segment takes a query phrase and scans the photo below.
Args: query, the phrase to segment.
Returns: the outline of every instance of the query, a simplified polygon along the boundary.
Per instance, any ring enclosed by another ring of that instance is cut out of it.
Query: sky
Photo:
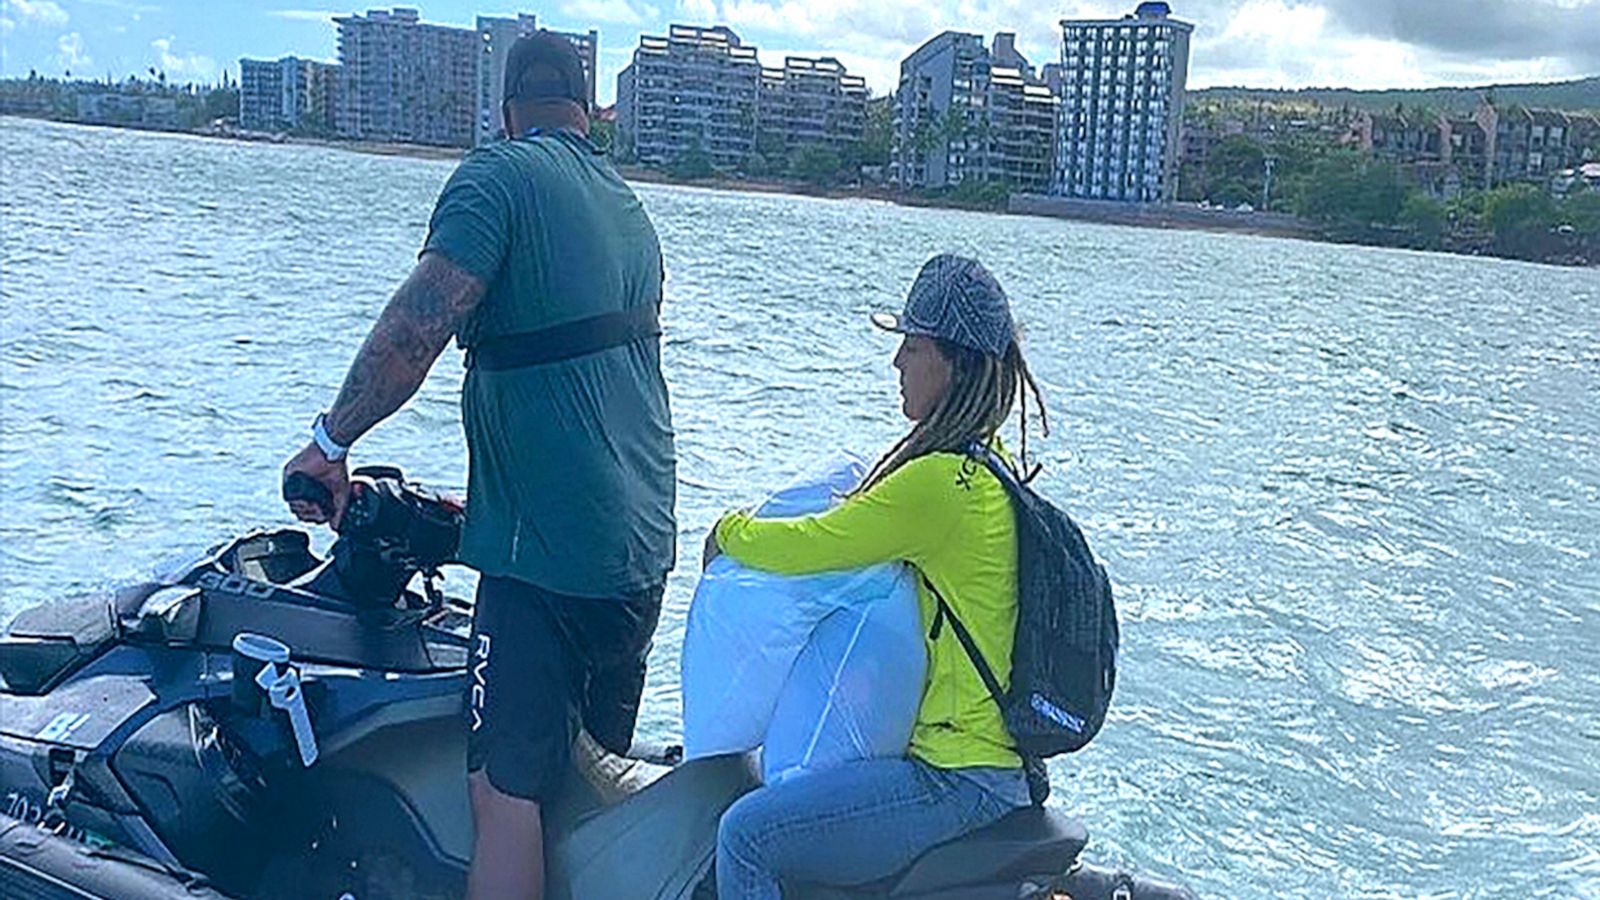
[[[1173,0],[1174,15],[1196,25],[1190,70],[1190,86],[1393,88],[1562,79],[1600,74],[1600,0]],[[541,24],[561,30],[600,31],[600,102],[612,102],[617,72],[627,65],[640,34],[665,34],[667,23],[726,24],[759,49],[763,63],[780,66],[784,55],[834,55],[879,94],[893,90],[900,59],[931,36],[948,29],[982,33],[1016,31],[1020,50],[1037,64],[1058,57],[1060,18],[1115,18],[1131,11],[1137,0],[562,0],[518,6],[495,6],[504,0],[412,0],[425,21],[469,27],[477,14],[535,13]],[[9,77],[40,74],[120,78],[159,69],[172,81],[216,81],[225,69],[237,76],[239,57],[274,58],[287,54],[336,60],[336,31],[330,16],[369,8],[317,0],[0,0],[0,72]]]

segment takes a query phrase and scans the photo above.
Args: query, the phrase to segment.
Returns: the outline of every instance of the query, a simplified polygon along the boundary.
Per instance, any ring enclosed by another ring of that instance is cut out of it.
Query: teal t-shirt
[[[675,558],[675,463],[673,433],[657,338],[546,365],[503,371],[469,370],[463,385],[462,412],[469,457],[468,506],[461,550],[462,561],[485,574],[515,578],[554,592],[591,597],[609,597],[662,584]],[[559,130],[496,143],[468,153],[439,196],[423,252],[438,252],[488,285],[480,307],[460,331],[459,343],[467,349],[486,339],[661,302],[662,270],[658,237],[641,204],[602,154],[580,134]]]

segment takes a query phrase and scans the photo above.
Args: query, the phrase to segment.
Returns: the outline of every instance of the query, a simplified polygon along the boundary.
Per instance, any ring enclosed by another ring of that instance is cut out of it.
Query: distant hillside
[[[1421,106],[1450,112],[1467,112],[1477,107],[1485,96],[1491,94],[1497,104],[1568,110],[1600,110],[1600,76],[1571,81],[1537,84],[1509,84],[1472,87],[1368,91],[1333,88],[1315,88],[1295,90],[1278,90],[1231,87],[1208,88],[1189,92],[1191,98],[1199,100],[1261,100],[1277,103],[1314,103],[1327,107],[1349,107],[1375,111],[1390,109],[1399,104],[1411,107]]]

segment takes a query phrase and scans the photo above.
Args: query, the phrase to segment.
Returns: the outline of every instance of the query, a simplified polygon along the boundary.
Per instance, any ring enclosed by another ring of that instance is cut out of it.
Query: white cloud
[[[81,36],[77,31],[59,36],[57,43],[58,51],[55,59],[59,67],[68,70],[77,70],[81,71],[93,65],[93,61],[87,52]]]
[[[139,14],[160,11],[162,7],[150,3],[134,2],[134,0],[76,0],[80,3],[125,11],[134,13],[135,20],[139,20]]]
[[[336,12],[325,10],[291,9],[268,10],[268,16],[285,20],[324,23],[330,23],[333,16],[338,15]]]
[[[171,37],[155,39],[150,46],[158,52],[158,68],[165,72],[169,81],[209,81],[216,78],[219,70],[214,60],[207,56],[196,54],[181,55],[173,52]]]
[[[1481,84],[1502,81],[1548,80],[1585,74],[1571,60],[1552,56],[1530,59],[1499,59],[1487,54],[1464,59],[1442,49],[1385,35],[1356,33],[1346,28],[1325,3],[1310,3],[1303,0],[1246,0],[1198,27],[1191,57],[1190,87],[1245,86],[1266,88],[1345,87],[1360,89],[1420,88],[1451,84]]]
[[[680,0],[679,9],[682,14],[681,21],[691,24],[711,24],[718,16],[716,0]]]
[[[1067,2],[1053,5],[1032,0],[937,0],[921,3],[887,2],[883,0],[679,0],[677,22],[728,25],[761,51],[764,63],[780,64],[784,55],[833,56],[843,62],[852,73],[862,75],[876,94],[891,91],[897,82],[900,61],[920,45],[945,30],[979,33],[988,41],[996,32],[1016,32],[1019,48],[1036,66],[1059,58],[1060,18],[1078,16],[1110,17],[1104,3]]]
[[[1291,5],[1280,0],[1249,0],[1236,11],[1219,37],[1211,39],[1219,42],[1260,41],[1276,47],[1286,44],[1307,48],[1324,37],[1328,21],[1328,11],[1321,6]]]
[[[1544,39],[1535,14],[1546,7],[1580,11],[1578,20],[1600,0],[1544,0],[1538,4],[1499,0],[1458,0],[1454,15],[1432,16],[1434,3],[1415,2],[1403,7],[1391,0],[1184,0],[1175,4],[1175,17],[1196,25],[1189,78],[1191,86],[1238,84],[1265,87],[1336,85],[1369,88],[1545,79],[1594,74],[1586,56],[1550,40],[1525,53],[1515,41],[1500,50],[1466,53],[1433,32],[1453,29],[1452,21],[1515,21],[1523,43]],[[989,39],[997,31],[1016,32],[1019,50],[1036,66],[1060,58],[1060,19],[1117,19],[1131,11],[1138,0],[804,0],[677,0],[662,5],[673,22],[729,26],[761,51],[764,63],[779,64],[784,54],[836,56],[880,94],[895,87],[900,59],[945,29],[977,34]]]
[[[70,16],[60,5],[52,0],[0,0],[0,11],[6,12],[6,21],[11,21],[13,25],[38,25],[44,27],[63,27],[69,22]]]
[[[1195,86],[1248,84],[1257,87],[1288,87],[1315,83],[1319,74],[1329,74],[1354,59],[1362,59],[1361,69],[1370,74],[1396,66],[1393,48],[1374,41],[1363,47],[1345,46],[1329,31],[1326,8],[1281,0],[1247,0],[1232,11],[1221,24],[1197,29],[1191,54],[1190,84]]]
[[[15,29],[16,25],[14,21],[7,17],[0,15],[0,34],[4,34],[9,33]]]
[[[643,4],[635,5],[631,0],[569,0],[561,6],[562,15],[572,21],[605,23],[645,27],[659,19],[659,9]]]
[[[836,3],[819,2],[815,6],[792,1],[776,4],[752,0],[724,0],[721,4],[721,20],[736,30],[747,29],[770,32],[788,32],[811,36],[835,20],[838,11]]]

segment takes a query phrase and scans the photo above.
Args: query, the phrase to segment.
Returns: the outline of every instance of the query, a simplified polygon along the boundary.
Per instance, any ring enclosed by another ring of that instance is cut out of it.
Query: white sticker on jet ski
[[[44,741],[61,742],[67,740],[70,736],[90,719],[90,713],[73,713],[69,712],[60,714],[36,734],[36,739]]]

